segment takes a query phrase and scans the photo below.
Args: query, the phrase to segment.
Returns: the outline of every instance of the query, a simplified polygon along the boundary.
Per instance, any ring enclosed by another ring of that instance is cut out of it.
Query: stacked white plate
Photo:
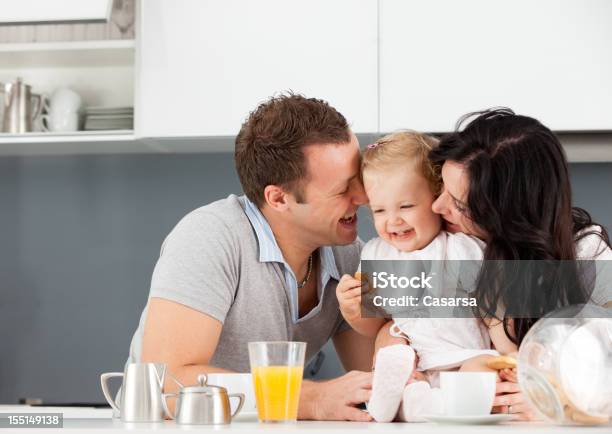
[[[133,123],[134,111],[133,107],[87,107],[85,111],[84,130],[128,130],[133,129]]]

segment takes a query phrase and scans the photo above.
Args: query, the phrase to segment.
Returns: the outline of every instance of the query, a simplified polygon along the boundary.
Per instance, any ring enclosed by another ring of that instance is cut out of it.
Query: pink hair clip
[[[379,146],[379,144],[375,142],[376,143],[369,144],[367,145],[367,149],[374,149]]]

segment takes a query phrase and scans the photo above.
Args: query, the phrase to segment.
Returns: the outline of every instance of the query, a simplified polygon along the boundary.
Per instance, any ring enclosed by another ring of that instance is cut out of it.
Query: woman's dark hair
[[[502,305],[506,312],[503,319],[505,333],[516,345],[520,343],[531,326],[538,318],[559,307],[586,302],[591,295],[579,275],[576,263],[576,242],[588,235],[597,234],[609,247],[610,243],[606,230],[602,227],[596,228],[589,214],[581,208],[572,207],[571,189],[567,160],[562,147],[556,136],[536,119],[519,115],[506,108],[497,108],[466,115],[460,119],[455,132],[442,137],[438,147],[430,151],[429,158],[440,168],[447,161],[458,162],[466,168],[469,179],[469,190],[467,200],[468,217],[486,233],[485,264],[482,268],[476,292],[480,316],[497,318],[498,306]],[[509,330],[509,318],[516,314],[513,320],[513,334]],[[539,274],[533,273],[528,264],[538,267]]]

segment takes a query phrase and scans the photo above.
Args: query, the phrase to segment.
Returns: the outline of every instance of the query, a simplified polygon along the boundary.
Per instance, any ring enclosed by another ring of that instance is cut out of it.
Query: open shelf
[[[135,44],[134,40],[103,40],[101,41],[80,41],[33,43],[14,43],[0,44],[0,64],[2,69],[30,67],[102,66],[115,65],[130,65],[134,63],[134,52]]]
[[[8,43],[0,44],[0,81],[12,82],[17,76],[32,87],[32,93],[50,95],[58,88],[67,87],[81,95],[83,107],[121,107],[134,105],[134,96],[135,40],[99,40],[94,41],[37,42],[33,43]],[[22,134],[0,133],[0,156],[53,155],[64,155],[155,152],[151,150],[150,145],[136,140],[134,130],[100,131],[81,131],[70,133],[35,132]]]
[[[150,144],[137,140],[132,130],[118,130],[116,131],[83,131],[72,133],[28,133],[16,135],[12,134],[0,134],[0,156],[64,155],[101,154],[147,153],[158,152]]]
[[[50,143],[64,141],[78,142],[83,141],[95,141],[100,137],[105,137],[111,140],[121,140],[121,138],[128,136],[133,137],[133,130],[96,130],[94,131],[81,131],[57,133],[53,132],[32,132],[16,134],[8,133],[0,133],[0,144],[7,143],[37,142],[44,143]]]

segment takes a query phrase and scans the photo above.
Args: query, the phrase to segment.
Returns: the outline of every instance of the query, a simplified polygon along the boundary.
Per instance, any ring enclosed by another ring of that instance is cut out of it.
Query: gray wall
[[[101,372],[121,370],[126,356],[130,340],[147,297],[149,281],[163,239],[180,217],[193,208],[240,190],[230,154],[198,154],[194,155],[161,155],[0,158],[0,243],[0,334],[2,345],[0,352],[0,403],[15,403],[21,397],[37,397],[49,402],[102,401],[98,377]],[[604,225],[612,228],[612,203],[609,190],[612,185],[612,164],[574,164],[571,169],[576,204],[587,209]],[[367,240],[374,234],[369,217],[361,211],[360,235]],[[330,351],[321,376],[333,376],[340,368]]]

